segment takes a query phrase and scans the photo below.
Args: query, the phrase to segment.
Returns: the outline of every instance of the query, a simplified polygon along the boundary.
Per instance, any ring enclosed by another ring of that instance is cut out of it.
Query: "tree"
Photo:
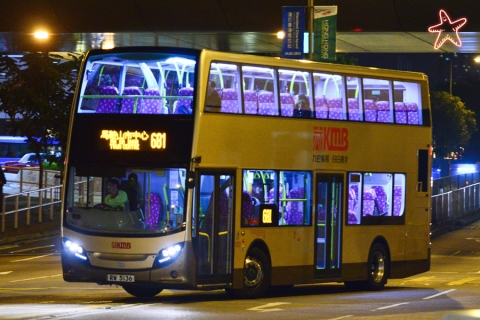
[[[476,125],[475,113],[467,108],[460,98],[443,91],[439,92],[431,91],[431,103],[433,128],[434,150],[437,156],[444,157],[448,155],[452,152],[457,152],[460,148],[465,146],[469,141],[473,133],[477,130]]]
[[[61,56],[44,53],[28,53],[18,60],[5,56],[0,57],[0,72],[4,73],[6,80],[0,83],[0,110],[6,113],[10,117],[9,134],[25,136],[30,149],[35,153],[39,164],[44,163],[40,154],[55,140],[59,141],[61,148],[65,150],[71,107],[76,79],[74,70],[78,70],[80,61],[79,57],[72,54],[69,55],[70,60],[65,60]],[[40,164],[39,185],[42,189],[43,171],[43,166]]]

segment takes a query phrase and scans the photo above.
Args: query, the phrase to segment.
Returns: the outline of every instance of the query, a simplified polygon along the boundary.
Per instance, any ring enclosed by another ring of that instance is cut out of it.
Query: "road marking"
[[[480,242],[480,238],[466,238],[466,240],[473,240],[477,242]]]
[[[387,306],[378,308],[373,310],[370,311],[382,310],[392,308],[403,305],[406,305],[410,303],[408,302],[403,302],[405,303],[400,303]]]
[[[449,285],[459,285],[469,282],[474,281],[480,279],[480,277],[468,277],[470,278],[466,278],[459,280],[448,283],[446,284]]]
[[[54,245],[49,245],[45,246],[37,247],[25,249],[15,251],[11,251],[11,253],[17,253],[21,252],[30,251],[38,249],[50,248],[56,246]]]
[[[40,258],[54,255],[56,254],[48,254],[46,255],[38,256],[24,259],[9,261],[12,262],[19,262],[31,260]]]
[[[345,315],[347,316],[342,316],[337,318],[329,319],[332,320],[338,320],[346,318],[353,317],[353,315]]]
[[[62,274],[56,274],[58,275],[47,276],[32,278],[17,280],[10,281],[11,283],[27,281],[41,279],[56,277],[62,276]]]
[[[4,272],[0,272],[0,275],[5,275],[10,273],[14,271],[6,271]]]
[[[292,304],[289,302],[277,302],[275,303],[270,303],[252,308],[247,309],[247,310],[263,312],[281,311],[284,310],[279,308],[269,309],[264,309],[266,308],[270,308],[275,306],[287,304]]]
[[[447,294],[456,290],[457,289],[450,289],[452,290],[448,290],[434,295],[423,298],[425,300],[426,300],[437,297],[442,295]]]
[[[427,276],[423,277],[420,277],[412,279],[408,279],[404,281],[420,282],[430,280],[436,278],[436,276]]]

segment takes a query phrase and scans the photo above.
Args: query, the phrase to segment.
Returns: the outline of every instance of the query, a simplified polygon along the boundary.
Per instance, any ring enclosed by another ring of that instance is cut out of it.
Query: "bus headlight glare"
[[[72,254],[76,257],[84,261],[87,261],[88,259],[82,246],[77,243],[67,239],[64,239],[63,244],[64,242],[64,247],[66,251]]]
[[[167,265],[173,262],[180,254],[183,249],[184,245],[183,243],[179,243],[167,247],[160,250],[160,251],[155,260],[154,268],[155,267],[162,267]]]

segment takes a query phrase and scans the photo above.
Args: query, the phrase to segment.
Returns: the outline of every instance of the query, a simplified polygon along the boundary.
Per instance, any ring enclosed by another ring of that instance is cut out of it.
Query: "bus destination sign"
[[[146,151],[166,149],[166,141],[167,137],[166,133],[155,132],[137,131],[108,130],[107,130],[101,130],[100,139],[103,139],[109,142],[109,150],[136,151]]]

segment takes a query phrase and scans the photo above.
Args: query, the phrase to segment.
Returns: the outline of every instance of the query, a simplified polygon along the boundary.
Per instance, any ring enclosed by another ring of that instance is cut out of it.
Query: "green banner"
[[[337,6],[314,6],[314,46],[313,60],[318,61],[336,61],[336,47],[337,13]]]

